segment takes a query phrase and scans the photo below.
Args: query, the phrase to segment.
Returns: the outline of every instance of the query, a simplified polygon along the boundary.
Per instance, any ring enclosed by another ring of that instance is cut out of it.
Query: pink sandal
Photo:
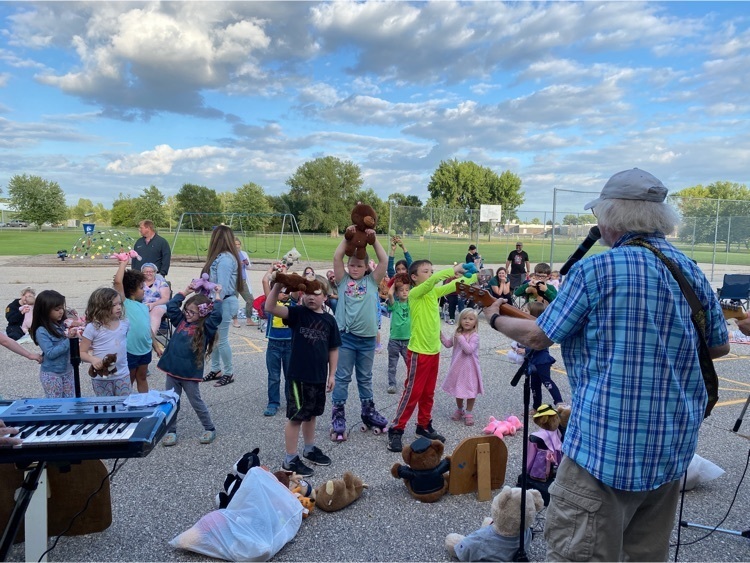
[[[474,424],[474,418],[472,413],[467,411],[464,415],[464,421],[466,426],[473,426]]]

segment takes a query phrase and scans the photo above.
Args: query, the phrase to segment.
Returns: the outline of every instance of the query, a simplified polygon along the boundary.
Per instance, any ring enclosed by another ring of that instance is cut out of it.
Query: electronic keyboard
[[[12,447],[0,448],[0,463],[21,463],[37,461],[75,461],[93,459],[144,457],[150,452],[166,432],[167,426],[177,411],[175,403],[169,402],[147,407],[129,407],[124,404],[126,397],[86,397],[82,398],[48,399],[24,399],[13,401],[0,401],[0,418],[6,425],[18,428],[23,443]]]

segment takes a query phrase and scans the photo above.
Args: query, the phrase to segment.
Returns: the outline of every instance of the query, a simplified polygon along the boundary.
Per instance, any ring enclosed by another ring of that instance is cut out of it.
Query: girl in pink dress
[[[444,346],[453,348],[452,358],[448,374],[442,386],[443,390],[456,398],[457,409],[450,418],[457,421],[463,419],[466,426],[471,426],[475,423],[472,412],[477,395],[483,394],[483,387],[478,354],[479,348],[478,319],[477,312],[471,308],[466,308],[459,315],[456,331],[452,338],[448,338],[441,333],[441,339]],[[464,411],[464,400],[466,400],[466,408]]]

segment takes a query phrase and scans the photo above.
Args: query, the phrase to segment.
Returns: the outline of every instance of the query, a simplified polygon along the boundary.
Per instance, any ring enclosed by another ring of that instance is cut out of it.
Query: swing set
[[[301,251],[309,263],[309,256],[296,219],[293,214],[271,213],[216,213],[186,212],[181,215],[172,244],[173,253],[180,235],[192,234],[193,247],[196,259],[201,260],[205,258],[213,228],[221,223],[232,229],[236,237],[242,241],[243,250],[249,254],[259,254],[258,258],[264,255],[275,255],[275,261],[280,260],[285,236],[291,237],[291,247],[297,248],[301,244]],[[247,229],[252,224],[256,224],[258,219],[272,219],[279,218],[281,222],[281,228],[278,234],[278,244],[274,244],[277,233],[266,233],[264,227],[261,233],[256,229]],[[203,226],[208,219],[214,225],[207,229]]]

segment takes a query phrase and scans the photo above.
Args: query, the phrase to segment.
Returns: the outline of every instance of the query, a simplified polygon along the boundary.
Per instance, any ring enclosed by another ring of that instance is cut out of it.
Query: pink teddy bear
[[[113,259],[117,259],[120,261],[127,261],[132,258],[136,258],[140,260],[141,256],[134,250],[131,250],[127,252],[115,253],[108,258]]]
[[[203,273],[199,279],[193,279],[191,283],[192,287],[196,293],[200,293],[208,297],[209,297],[214,290],[217,284],[209,281],[209,276],[207,273]]]
[[[498,420],[491,416],[489,419],[489,423],[483,430],[484,434],[494,434],[502,439],[508,435],[515,435],[517,431],[524,426],[516,416],[511,415],[505,420]]]

